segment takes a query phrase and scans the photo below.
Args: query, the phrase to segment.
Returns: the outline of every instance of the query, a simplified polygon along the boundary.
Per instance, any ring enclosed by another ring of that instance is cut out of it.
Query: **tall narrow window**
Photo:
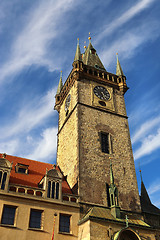
[[[70,232],[70,217],[72,216],[68,215],[60,214],[59,230],[61,232],[71,233]]]
[[[1,224],[12,225],[14,225],[15,216],[16,208],[17,207],[13,206],[4,205],[2,217]]]
[[[109,187],[109,186],[106,182],[106,186],[107,198],[108,207],[112,206],[111,205],[110,200]]]
[[[7,176],[7,174],[8,173],[4,172],[1,186],[1,189],[4,190]]]
[[[51,181],[48,181],[48,186],[47,197],[50,198],[51,185]]]
[[[52,182],[52,192],[51,197],[54,198],[55,196],[55,182]]]
[[[101,146],[102,152],[110,154],[108,153],[110,153],[109,138],[109,133],[102,133],[101,131]]]
[[[57,183],[56,186],[56,199],[60,198],[59,197],[59,183]]]
[[[4,172],[0,171],[0,189],[4,190],[5,189],[5,185],[7,177],[7,172]]]
[[[41,221],[42,215],[42,210],[39,210],[31,209],[30,217],[29,228],[34,228],[41,229],[42,227]]]
[[[2,171],[0,171],[0,182],[1,184],[2,175]]]

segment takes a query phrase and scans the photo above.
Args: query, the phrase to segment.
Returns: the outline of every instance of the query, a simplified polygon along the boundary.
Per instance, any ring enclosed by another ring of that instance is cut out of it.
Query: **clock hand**
[[[105,99],[105,96],[103,92],[101,92],[102,95]]]

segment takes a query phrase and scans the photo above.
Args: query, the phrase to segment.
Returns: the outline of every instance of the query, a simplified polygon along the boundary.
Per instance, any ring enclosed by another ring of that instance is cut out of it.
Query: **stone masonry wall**
[[[80,165],[79,188],[80,197],[82,201],[90,202],[107,205],[106,187],[106,183],[110,184],[110,162],[109,157],[111,157],[114,177],[115,179],[115,183],[118,189],[120,206],[123,209],[135,211],[140,209],[140,205],[139,196],[136,177],[133,156],[128,125],[128,120],[124,117],[111,113],[105,111],[101,111],[97,108],[91,108],[88,106],[80,105],[78,106],[79,122],[79,131],[80,153]],[[92,83],[88,84],[89,83],[80,82],[79,90],[80,102],[92,106],[91,88]],[[101,152],[100,131],[110,133],[112,137],[113,154],[109,154]],[[116,113],[126,116],[126,113],[124,101],[124,97],[116,90],[113,97],[115,105]]]
[[[59,132],[58,136],[57,157],[57,163],[60,167],[63,172],[64,175],[67,175],[67,180],[72,188],[77,182],[77,178],[79,174],[79,158],[78,137],[78,127],[77,108],[75,108],[77,101],[78,96],[77,95],[77,82],[75,82],[72,88],[69,93],[70,95],[71,93],[71,100],[69,108],[69,112],[67,116],[66,117],[65,106],[65,99],[61,107],[59,115]]]
[[[58,142],[57,163],[66,176],[71,187],[73,187],[79,179],[79,192],[81,201],[107,205],[106,187],[106,183],[110,184],[110,171],[109,167],[110,163],[109,157],[111,157],[115,183],[118,189],[120,206],[123,209],[135,211],[140,210],[140,203],[132,150],[128,122],[126,115],[125,103],[123,95],[116,89],[113,90],[113,99],[115,111],[111,112],[107,111],[107,108],[97,107],[93,106],[93,81],[84,80],[76,81],[70,91],[71,95],[71,101],[69,109],[69,114],[66,118],[64,109],[65,101],[61,107],[59,117],[59,129]],[[106,154],[101,151],[100,134],[101,131],[106,132],[111,134],[112,138],[113,154]]]
[[[97,240],[108,239],[112,239],[111,236],[113,237],[115,233],[121,230],[122,229],[124,229],[125,225],[121,225],[113,223],[108,223],[101,221],[94,221],[96,222],[91,221],[90,224],[90,240]],[[154,231],[149,229],[145,229],[138,227],[134,226],[133,228],[133,225],[130,229],[130,227],[127,229],[125,229],[135,233],[139,239],[145,240],[146,239],[151,240],[155,240],[155,229]]]

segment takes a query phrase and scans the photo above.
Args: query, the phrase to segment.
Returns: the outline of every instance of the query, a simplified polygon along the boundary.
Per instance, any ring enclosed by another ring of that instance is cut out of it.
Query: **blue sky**
[[[56,140],[58,116],[57,112],[53,110],[54,100],[61,69],[63,73],[63,82],[71,70],[76,48],[77,39],[79,36],[81,49],[83,51],[84,42],[88,42],[88,33],[91,32],[92,42],[107,71],[115,73],[116,69],[116,52],[118,52],[120,61],[123,71],[127,78],[127,83],[130,88],[125,95],[126,105],[133,147],[138,183],[140,183],[139,168],[140,163],[144,182],[153,203],[160,207],[160,128],[160,83],[159,79],[160,59],[160,7],[159,0],[132,0],[128,1],[108,0],[91,1],[83,0],[79,1],[73,0],[36,0],[32,1],[24,0],[0,0],[0,87],[1,91],[0,98],[0,152],[47,162],[56,162]]]

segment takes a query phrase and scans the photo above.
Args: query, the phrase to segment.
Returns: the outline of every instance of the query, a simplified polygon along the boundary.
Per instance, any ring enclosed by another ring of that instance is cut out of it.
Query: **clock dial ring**
[[[71,99],[71,95],[69,94],[66,99],[65,104],[65,111],[67,111],[69,107]]]
[[[104,101],[108,101],[110,98],[111,97],[109,92],[105,87],[101,86],[98,86],[94,87],[93,91],[96,96],[100,99]]]

